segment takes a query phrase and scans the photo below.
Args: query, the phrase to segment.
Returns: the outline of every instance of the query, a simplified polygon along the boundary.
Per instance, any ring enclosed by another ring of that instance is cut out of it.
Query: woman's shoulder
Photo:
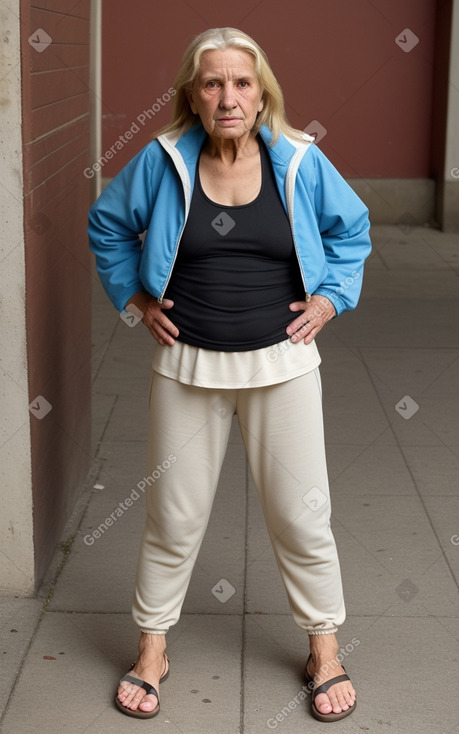
[[[288,165],[294,157],[298,156],[298,158],[304,157],[305,154],[314,141],[314,138],[304,132],[289,127],[288,129],[279,131],[278,135],[274,136],[270,128],[266,126],[262,126],[259,133],[272,157],[278,159],[278,161]]]
[[[162,148],[167,152],[176,151],[181,154],[183,158],[194,157],[200,151],[207,134],[201,123],[197,123],[185,130],[176,129],[170,128],[158,135],[156,139]]]
[[[155,138],[147,143],[138,153],[137,155],[145,158],[153,163],[157,161],[161,161],[166,160],[167,156],[165,151],[158,138]]]

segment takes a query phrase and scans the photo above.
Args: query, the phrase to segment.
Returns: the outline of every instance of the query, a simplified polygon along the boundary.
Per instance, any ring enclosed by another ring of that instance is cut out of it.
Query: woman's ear
[[[264,102],[263,97],[260,101],[258,108],[258,113],[259,113],[263,110],[264,106]]]

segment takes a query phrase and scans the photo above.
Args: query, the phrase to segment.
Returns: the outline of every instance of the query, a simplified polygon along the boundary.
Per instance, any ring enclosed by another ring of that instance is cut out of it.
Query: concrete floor
[[[239,431],[235,422],[208,532],[194,574],[180,623],[169,633],[170,678],[161,688],[161,714],[150,723],[124,717],[112,704],[117,682],[136,655],[137,631],[129,614],[138,543],[143,521],[143,502],[137,500],[90,546],[87,537],[130,494],[144,474],[145,463],[148,383],[153,343],[142,325],[130,328],[119,319],[99,287],[94,284],[94,467],[63,538],[68,555],[58,551],[38,599],[0,598],[3,659],[0,687],[3,734],[149,732],[191,734],[256,734],[276,729],[284,734],[323,732],[324,725],[310,718],[309,701],[298,703],[308,638],[293,624],[247,466]],[[332,524],[340,553],[348,617],[338,636],[358,695],[358,708],[351,717],[333,726],[336,733],[452,734],[459,731],[458,599],[459,553],[459,327],[459,236],[403,225],[373,228],[374,251],[367,267],[363,295],[358,309],[327,325],[317,341],[323,358],[324,406],[333,513]]]

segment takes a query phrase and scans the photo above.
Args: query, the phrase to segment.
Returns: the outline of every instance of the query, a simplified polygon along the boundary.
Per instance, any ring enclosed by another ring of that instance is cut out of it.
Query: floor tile
[[[43,606],[43,600],[31,598],[0,597],[0,634],[2,641],[2,671],[0,677],[0,712],[4,709],[16,678],[27,654],[28,648],[41,615]]]
[[[335,725],[342,732],[353,734],[358,731],[395,731],[399,734],[429,734],[433,732],[453,734],[459,719],[451,709],[451,701],[455,699],[459,680],[459,672],[455,661],[457,654],[457,619],[453,623],[453,631],[449,631],[442,623],[431,619],[398,619],[395,627],[393,620],[383,617],[375,621],[356,616],[348,619],[341,629],[339,641],[342,650],[343,662],[357,690],[357,707],[352,716]],[[266,617],[251,617],[246,624],[246,633],[244,717],[245,731],[255,734],[270,730],[287,731],[291,734],[323,731],[323,723],[311,718],[309,696],[301,701],[304,682],[302,676],[307,653],[307,644],[301,631],[288,625],[284,617],[271,615]],[[420,647],[423,661],[429,660],[428,677],[424,682],[419,680]],[[426,705],[426,689],[429,683],[440,680],[444,682],[429,699]],[[445,677],[445,669],[451,672]]]
[[[401,449],[419,492],[424,496],[438,496],[440,502],[444,496],[457,496],[459,471],[459,455],[452,449],[440,444],[440,446],[405,446]]]
[[[21,674],[2,727],[3,734],[35,734],[39,732],[67,732],[71,734],[86,732],[124,732],[149,723],[137,722],[118,711],[113,702],[118,680],[129,669],[137,644],[137,637],[126,615],[86,615],[54,613],[48,614],[41,625],[28,656],[28,664]],[[170,678],[160,687],[161,711],[154,721],[155,731],[194,734],[201,734],[206,731],[237,732],[240,718],[241,659],[240,654],[242,618],[235,616],[206,615],[197,617],[184,617],[171,635],[168,648],[171,664]],[[60,691],[60,706],[48,706],[50,690]]]

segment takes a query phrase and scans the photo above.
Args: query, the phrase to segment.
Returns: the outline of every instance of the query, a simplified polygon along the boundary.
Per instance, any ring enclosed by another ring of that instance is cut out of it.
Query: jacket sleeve
[[[139,276],[139,267],[142,250],[142,241],[140,236],[146,229],[150,219],[154,195],[152,187],[152,170],[158,163],[152,150],[153,142],[140,151],[119,173],[106,188],[89,211],[89,224],[88,229],[90,249],[95,253],[97,270],[107,295],[118,310],[122,311],[132,295],[144,288]]]
[[[312,145],[310,151],[314,161],[315,175],[313,195],[313,204],[328,268],[327,274],[323,282],[315,289],[314,293],[326,296],[334,304],[338,316],[342,311],[354,309],[358,302],[362,286],[364,262],[371,250],[371,243],[369,233],[370,225],[368,217],[368,209],[336,169],[316,145]]]

